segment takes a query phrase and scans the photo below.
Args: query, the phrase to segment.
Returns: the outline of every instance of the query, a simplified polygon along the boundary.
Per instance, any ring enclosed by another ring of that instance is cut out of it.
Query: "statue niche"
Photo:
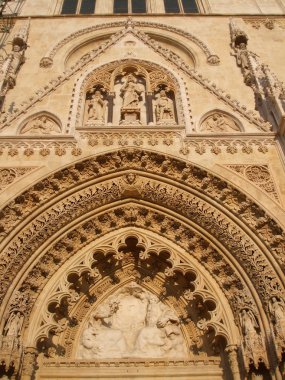
[[[87,91],[86,97],[85,116],[85,126],[89,127],[96,126],[102,126],[106,124],[106,113],[108,101],[107,101],[105,92],[102,87],[95,86],[91,90]]]
[[[77,354],[77,359],[96,359],[127,358],[186,358],[187,354],[186,346],[182,334],[179,319],[171,309],[160,301],[158,297],[133,282],[123,287],[92,312],[86,326],[81,335],[79,348]]]

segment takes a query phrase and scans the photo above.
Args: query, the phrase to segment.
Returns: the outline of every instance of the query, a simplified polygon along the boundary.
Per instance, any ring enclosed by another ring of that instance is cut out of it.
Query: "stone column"
[[[36,369],[36,361],[38,354],[38,352],[36,348],[32,347],[26,347],[24,351],[23,366],[21,380],[31,380],[34,378],[34,374]]]
[[[146,102],[147,120],[147,124],[153,124],[154,120],[153,119],[153,92],[152,94],[151,92],[146,94]]]
[[[239,371],[238,355],[237,357],[238,350],[238,346],[236,345],[230,345],[226,347],[226,351],[228,355],[228,360],[231,371],[232,372],[233,380],[241,380],[240,369]]]
[[[107,122],[108,124],[112,124],[113,122],[113,113],[114,103],[115,93],[109,93],[107,97],[108,105],[108,111]]]

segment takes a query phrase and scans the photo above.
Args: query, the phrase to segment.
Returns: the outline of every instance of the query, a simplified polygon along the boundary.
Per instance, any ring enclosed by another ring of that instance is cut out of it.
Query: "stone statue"
[[[203,122],[200,129],[201,131],[214,132],[229,132],[240,131],[240,129],[236,123],[231,119],[227,117],[221,113],[215,113],[207,117]]]
[[[88,121],[94,122],[97,124],[103,124],[104,120],[105,120],[105,116],[107,101],[105,101],[100,91],[98,89],[92,96],[90,102],[89,100],[88,109]]]
[[[283,300],[278,300],[277,297],[272,297],[272,298],[269,304],[269,309],[274,325],[275,333],[277,337],[283,340],[285,340],[285,305]]]
[[[24,316],[21,312],[17,311],[13,311],[15,312],[11,312],[4,328],[4,335],[8,336],[12,336],[19,337],[21,332],[22,326],[23,326]]]
[[[50,118],[44,115],[37,117],[37,118],[30,121],[22,128],[20,132],[21,134],[38,135],[47,135],[55,133],[57,134],[61,132],[61,130],[59,126]]]
[[[249,352],[252,353],[258,350],[262,347],[262,343],[260,335],[258,334],[259,326],[257,322],[256,318],[251,310],[245,309],[241,310],[240,318],[242,331],[244,338],[245,349]]]
[[[81,342],[77,356],[79,359],[84,358],[88,359],[101,358],[147,358],[151,357],[156,358],[186,358],[186,349],[180,327],[180,321],[170,308],[159,301],[157,297],[142,288],[135,283],[131,283],[120,290],[114,295],[108,299],[92,313],[87,325],[81,336]]]
[[[123,102],[121,110],[121,119],[120,124],[141,124],[141,120],[140,97],[144,90],[144,86],[138,82],[136,77],[132,74],[128,74],[125,84],[121,87],[121,95],[123,99]]]
[[[250,67],[249,53],[247,49],[247,45],[244,43],[240,43],[239,45],[235,47],[234,51],[236,51],[231,55],[235,55],[237,64],[241,68],[244,78],[246,85],[250,85],[252,81],[252,76],[251,72]]]
[[[139,99],[140,95],[143,91],[141,85],[137,83],[137,80],[133,74],[128,74],[126,82],[121,89],[121,91],[123,98],[123,103],[122,108],[127,109],[138,108],[139,106]]]
[[[155,111],[157,124],[164,124],[166,123],[175,124],[174,113],[173,101],[169,98],[167,97],[166,92],[165,90],[161,90],[155,104]]]

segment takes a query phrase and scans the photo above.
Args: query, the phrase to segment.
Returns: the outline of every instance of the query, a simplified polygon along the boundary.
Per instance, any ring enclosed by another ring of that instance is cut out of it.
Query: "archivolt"
[[[30,188],[3,209],[1,213],[1,233],[2,241],[1,270],[3,277],[1,284],[1,300],[8,290],[4,305],[8,302],[11,294],[15,288],[21,286],[22,291],[32,292],[34,298],[39,292],[38,284],[50,275],[44,263],[51,260],[54,265],[61,265],[63,259],[74,251],[73,239],[84,244],[87,231],[93,239],[104,233],[104,227],[109,231],[128,225],[137,225],[143,228],[153,228],[156,233],[165,234],[188,251],[194,252],[196,246],[200,253],[198,258],[218,280],[225,292],[229,289],[242,288],[237,294],[226,295],[235,310],[252,302],[248,293],[255,294],[253,287],[246,292],[245,282],[250,278],[255,289],[265,306],[273,294],[283,296],[283,280],[280,265],[284,265],[284,231],[259,207],[238,190],[220,179],[193,165],[161,154],[133,149],[126,149],[121,151],[105,154],[79,162],[57,172]],[[141,207],[122,210],[121,204],[129,202],[130,198],[139,200]],[[20,284],[13,280],[18,276],[23,278]],[[131,172],[137,176],[127,176],[123,176]],[[40,255],[46,255],[41,257],[41,265],[38,261]],[[212,267],[218,268],[216,275]],[[238,306],[234,306],[241,295]],[[244,270],[245,275],[243,279],[241,274]],[[33,281],[28,280],[33,274]],[[77,227],[81,231],[78,236]]]
[[[82,29],[75,32],[69,35],[56,44],[52,49],[43,59],[53,59],[57,52],[64,46],[71,41],[77,38],[88,34],[94,32],[106,29],[109,33],[111,29],[127,26],[129,24],[135,27],[142,27],[164,30],[172,32],[179,36],[183,36],[197,45],[203,52],[206,56],[207,62],[211,64],[215,64],[219,63],[219,57],[211,52],[205,43],[192,34],[175,27],[158,23],[138,21],[129,19],[126,21],[122,21],[110,23],[106,23]]]

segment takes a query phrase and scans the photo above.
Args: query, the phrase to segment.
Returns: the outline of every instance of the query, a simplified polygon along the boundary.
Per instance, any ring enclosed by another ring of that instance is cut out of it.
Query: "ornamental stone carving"
[[[7,91],[15,86],[16,82],[16,78],[21,66],[25,61],[25,51],[27,47],[27,42],[29,30],[29,22],[25,23],[21,29],[14,35],[12,43],[12,53],[8,54],[6,58],[0,66],[0,96],[5,98]]]
[[[135,124],[141,124],[141,105],[142,98],[141,96],[145,89],[142,83],[138,83],[138,79],[131,73],[128,73],[123,79],[124,83],[120,90],[122,99],[121,116],[120,124],[128,125]]]
[[[159,93],[155,102],[155,107],[156,121],[157,125],[174,125],[176,124],[175,119],[174,107],[173,100],[172,100],[168,97],[166,91],[162,89]]]
[[[130,283],[108,298],[104,303],[99,306],[92,312],[86,327],[82,333],[80,346],[77,355],[77,359],[114,358],[186,358],[186,348],[180,328],[180,323],[179,319],[169,307],[160,302],[158,298],[135,283]]]
[[[201,124],[200,129],[203,132],[210,132],[214,133],[225,132],[240,132],[241,130],[240,128],[234,120],[228,116],[221,112],[215,112],[206,117]]]
[[[96,87],[89,91],[87,95],[86,108],[87,114],[85,117],[86,122],[85,125],[88,126],[101,126],[106,124],[106,119],[107,103],[106,96],[103,92],[103,88],[96,88]]]
[[[257,319],[254,314],[250,309],[243,309],[240,313],[240,323],[243,335],[244,351],[246,357],[246,361],[248,365],[253,362],[257,369],[261,360],[266,360],[264,354],[265,350],[260,333],[260,327],[258,323]]]
[[[269,310],[274,329],[276,340],[278,345],[279,344],[283,349],[285,345],[285,304],[283,299],[281,298],[276,297],[272,297],[271,301],[269,304]]]
[[[29,121],[21,128],[20,133],[20,134],[25,135],[48,135],[57,134],[61,133],[61,129],[57,122],[51,117],[47,115],[43,115],[36,117]]]

